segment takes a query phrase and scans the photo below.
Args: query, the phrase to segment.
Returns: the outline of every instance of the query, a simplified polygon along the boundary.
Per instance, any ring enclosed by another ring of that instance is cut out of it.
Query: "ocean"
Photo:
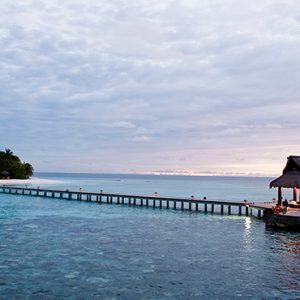
[[[262,220],[243,216],[230,216],[197,212],[114,205],[15,195],[0,194],[0,299],[206,299],[300,299],[300,233],[296,232],[268,230]],[[69,174],[39,173],[34,176],[52,180],[51,184],[41,183],[40,187],[94,191],[148,195],[152,195],[156,192],[163,196],[197,197],[218,200],[261,202],[270,201],[276,196],[276,190],[269,189],[268,185],[272,178],[236,177],[200,177],[102,174]],[[291,191],[285,191],[284,197],[291,198]]]

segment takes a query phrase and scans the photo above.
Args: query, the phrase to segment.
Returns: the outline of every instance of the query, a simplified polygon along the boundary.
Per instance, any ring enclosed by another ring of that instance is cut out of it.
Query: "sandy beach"
[[[25,180],[17,179],[1,179],[0,181],[0,185],[31,185],[48,184],[55,184],[60,183],[63,181],[55,180],[46,179],[34,177]]]

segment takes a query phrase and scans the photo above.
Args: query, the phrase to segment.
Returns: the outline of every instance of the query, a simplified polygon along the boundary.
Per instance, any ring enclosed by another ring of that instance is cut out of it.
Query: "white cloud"
[[[216,0],[205,1],[187,0],[171,1],[79,0],[52,1],[40,0],[2,0],[0,15],[0,91],[1,118],[0,139],[3,146],[32,153],[33,164],[37,159],[42,161],[56,151],[74,158],[88,152],[90,156],[101,157],[91,149],[101,149],[108,172],[112,161],[123,170],[131,170],[133,161],[139,164],[138,171],[173,170],[201,171],[201,168],[230,172],[230,166],[236,171],[247,173],[247,165],[251,160],[247,154],[247,148],[256,152],[257,168],[261,168],[266,160],[266,169],[271,170],[270,164],[277,168],[275,161],[300,150],[293,142],[298,133],[300,49],[299,26],[299,1],[293,0],[279,1],[264,0],[260,1]],[[244,156],[247,161],[243,165],[228,154],[229,152]],[[60,168],[63,159],[56,165],[39,164],[39,169]],[[112,149],[118,149],[122,154],[111,156]],[[269,150],[270,145],[280,145],[280,149]],[[85,171],[84,162],[78,166],[78,171]],[[260,156],[263,151],[268,152],[268,157]]]

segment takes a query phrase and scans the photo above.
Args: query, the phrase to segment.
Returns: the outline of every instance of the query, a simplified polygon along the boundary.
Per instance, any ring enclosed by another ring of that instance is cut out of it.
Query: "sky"
[[[112,173],[124,173],[248,175],[277,175],[281,173],[288,155],[300,155],[299,131],[300,125],[300,0],[135,0],[0,0],[0,150],[8,148],[25,161],[31,163],[37,171]]]

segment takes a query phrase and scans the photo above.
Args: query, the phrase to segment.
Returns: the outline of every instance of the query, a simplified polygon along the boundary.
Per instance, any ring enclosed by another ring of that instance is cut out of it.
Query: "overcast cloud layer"
[[[288,154],[300,154],[299,134],[300,120],[300,0],[261,0],[257,1],[223,0],[136,0],[59,0],[1,0],[0,7],[0,100],[1,109],[0,148],[10,148],[25,160],[32,163],[37,171],[118,172],[142,172],[280,174]]]

